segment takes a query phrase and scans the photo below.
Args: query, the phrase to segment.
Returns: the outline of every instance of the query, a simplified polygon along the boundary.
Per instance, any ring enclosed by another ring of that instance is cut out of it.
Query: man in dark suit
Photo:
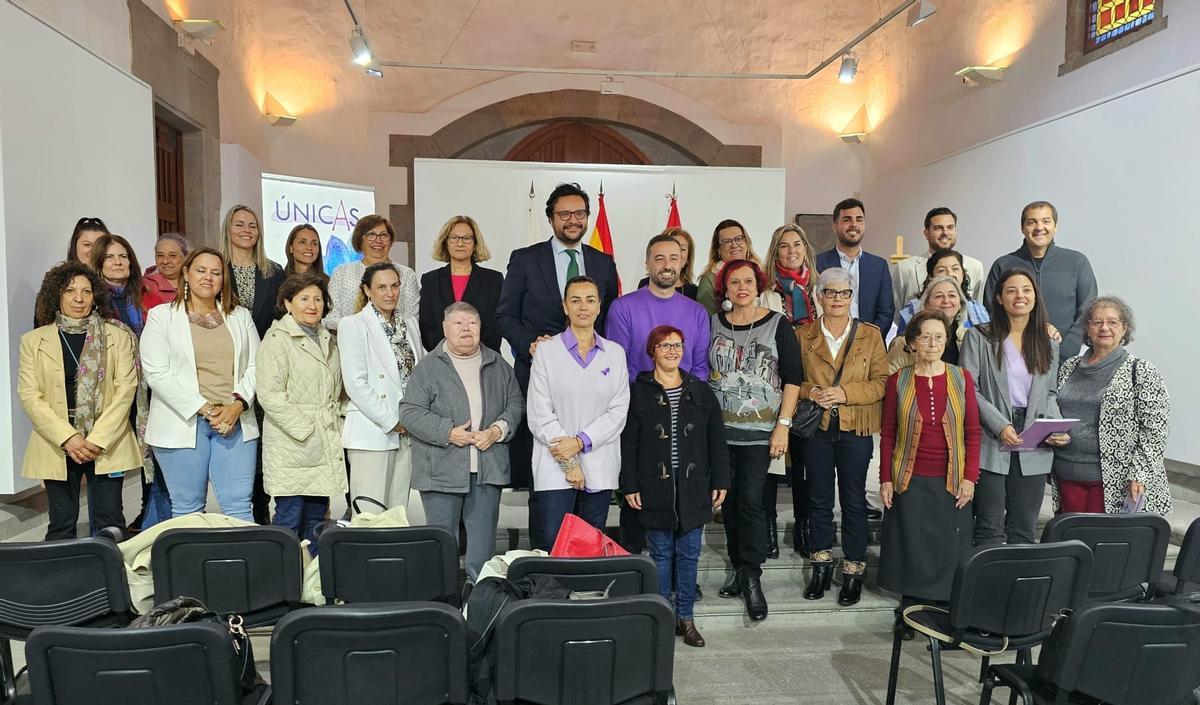
[[[590,202],[587,193],[576,184],[559,184],[548,197],[545,212],[553,233],[552,239],[512,251],[496,311],[496,320],[503,338],[509,342],[515,362],[514,369],[522,392],[527,393],[533,352],[538,344],[563,331],[567,325],[562,296],[565,283],[574,276],[585,275],[596,281],[602,297],[600,313],[595,322],[596,330],[604,330],[605,315],[618,294],[618,282],[615,264],[611,256],[581,243],[588,232]],[[532,439],[527,424],[524,420],[510,444],[511,485],[515,488],[531,487]],[[534,548],[551,548],[544,545],[530,520],[530,540]]]
[[[815,261],[818,272],[838,266],[848,270],[854,283],[851,316],[873,324],[878,327],[885,338],[889,332],[895,312],[892,296],[892,282],[887,260],[862,250],[861,242],[865,232],[865,207],[859,199],[851,198],[842,201],[834,208],[832,229],[837,239],[835,248],[818,254]]]

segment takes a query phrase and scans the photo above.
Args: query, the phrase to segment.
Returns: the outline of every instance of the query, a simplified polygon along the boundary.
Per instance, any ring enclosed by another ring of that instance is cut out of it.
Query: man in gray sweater
[[[1078,354],[1082,344],[1083,323],[1080,319],[1086,303],[1097,296],[1097,285],[1095,275],[1088,259],[1083,253],[1057,246],[1053,243],[1058,223],[1058,212],[1054,205],[1046,201],[1035,201],[1022,209],[1021,224],[1024,242],[1016,251],[998,258],[991,267],[985,292],[985,301],[990,310],[997,294],[995,287],[1002,273],[1013,268],[1027,269],[1033,273],[1051,322],[1061,333],[1060,359],[1066,359]]]

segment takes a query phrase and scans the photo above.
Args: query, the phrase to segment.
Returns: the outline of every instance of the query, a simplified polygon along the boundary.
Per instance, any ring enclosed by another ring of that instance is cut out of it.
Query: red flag
[[[673,188],[673,192],[670,197],[670,204],[668,218],[667,220],[666,229],[675,228],[682,228],[680,216],[677,204],[677,199]]]
[[[594,228],[589,241],[589,245],[615,258],[612,238],[605,207],[602,183],[598,198],[599,205]],[[622,288],[619,276],[618,277],[618,295],[620,295]]]

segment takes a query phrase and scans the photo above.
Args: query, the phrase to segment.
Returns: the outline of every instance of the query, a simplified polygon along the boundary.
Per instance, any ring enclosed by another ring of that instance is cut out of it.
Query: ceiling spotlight
[[[1003,79],[1005,68],[984,65],[986,66],[967,66],[957,71],[955,75],[960,78],[965,85],[974,87],[993,83]]]
[[[382,78],[383,74],[382,68],[379,62],[373,58],[363,66],[366,74],[374,78]]]
[[[361,66],[367,66],[372,60],[373,56],[370,48],[360,27],[356,26],[353,31],[350,40],[350,44],[352,55],[352,61]]]
[[[177,43],[179,47],[189,54],[195,54],[195,42],[200,42],[212,46],[213,37],[218,33],[226,29],[222,22],[215,20],[192,19],[177,19],[172,21],[177,33]]]
[[[930,0],[919,0],[919,2],[914,2],[908,13],[907,20],[907,24],[910,28],[916,26],[936,13],[937,9]]]
[[[858,59],[854,53],[851,52],[844,55],[840,66],[838,76],[838,80],[844,84],[849,84],[853,82],[857,73]]]

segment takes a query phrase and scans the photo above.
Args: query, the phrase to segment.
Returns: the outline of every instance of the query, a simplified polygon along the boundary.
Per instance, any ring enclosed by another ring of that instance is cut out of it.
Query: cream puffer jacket
[[[347,490],[342,441],[342,421],[339,410],[342,393],[342,380],[337,345],[329,331],[321,327],[317,332],[317,341],[308,335],[290,314],[274,322],[264,337],[257,355],[258,399],[265,413],[262,436],[264,482],[267,493],[273,496],[331,496],[343,493]]]

